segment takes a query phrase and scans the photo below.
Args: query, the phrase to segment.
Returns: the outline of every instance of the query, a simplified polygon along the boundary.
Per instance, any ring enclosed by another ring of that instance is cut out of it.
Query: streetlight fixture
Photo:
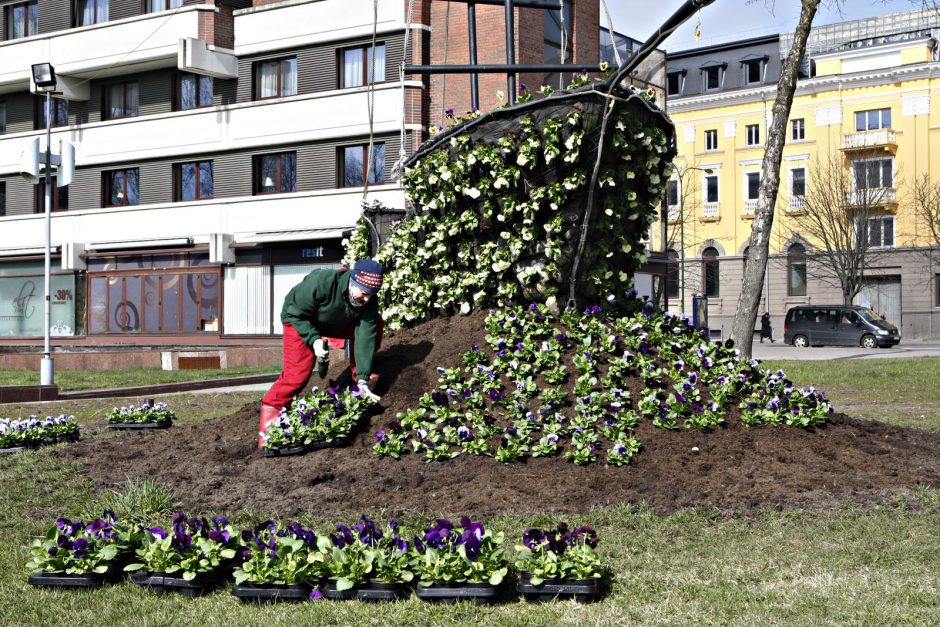
[[[52,187],[51,177],[52,161],[51,145],[52,109],[52,95],[56,88],[57,82],[53,66],[49,63],[40,63],[31,65],[33,81],[36,93],[45,93],[46,131],[45,172],[45,194],[44,205],[45,223],[44,316],[44,350],[41,362],[41,385],[54,385],[54,364],[51,355],[50,329],[51,321],[51,209]]]
[[[682,173],[674,163],[671,163],[677,177],[677,193],[679,204],[680,249],[679,256],[680,309],[680,313],[685,314],[684,304],[685,286],[684,268],[685,258],[685,250],[684,227],[685,220],[684,209],[684,203],[682,191]],[[703,168],[692,166],[687,166],[684,171],[695,170],[701,171],[707,174],[713,174],[712,168]]]

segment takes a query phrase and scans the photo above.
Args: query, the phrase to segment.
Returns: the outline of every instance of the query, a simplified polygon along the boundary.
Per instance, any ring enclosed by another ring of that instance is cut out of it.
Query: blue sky
[[[758,0],[749,4],[744,0],[717,0],[712,4],[700,10],[702,36],[698,43],[694,38],[695,16],[684,24],[661,46],[667,50],[675,51],[740,39],[788,31],[795,27],[800,11],[800,0]],[[614,30],[644,41],[670,16],[683,4],[685,0],[606,0],[612,19]],[[841,11],[835,9],[836,2],[822,0],[822,5],[813,24],[825,24],[913,9],[911,0],[842,0],[839,4]],[[606,17],[602,9],[601,24],[607,26]]]

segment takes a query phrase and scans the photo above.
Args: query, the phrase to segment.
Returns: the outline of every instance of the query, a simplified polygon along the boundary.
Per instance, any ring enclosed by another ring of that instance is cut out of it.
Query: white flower
[[[461,304],[460,310],[461,314],[465,315],[469,314],[471,310],[471,306],[469,303],[465,302]]]
[[[477,188],[473,187],[465,188],[462,190],[464,194],[474,199],[478,198],[482,194]]]

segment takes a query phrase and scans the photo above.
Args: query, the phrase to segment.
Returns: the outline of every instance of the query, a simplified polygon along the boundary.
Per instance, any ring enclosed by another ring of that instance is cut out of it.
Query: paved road
[[[752,357],[763,360],[822,360],[855,359],[908,358],[927,356],[940,356],[940,342],[933,340],[929,341],[913,340],[902,340],[900,344],[892,348],[866,349],[859,347],[821,347],[797,348],[784,344],[779,339],[774,343],[761,343],[757,341],[753,342]]]

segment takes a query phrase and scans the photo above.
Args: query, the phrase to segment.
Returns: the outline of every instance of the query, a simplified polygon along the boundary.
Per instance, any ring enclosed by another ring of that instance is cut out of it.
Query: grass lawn
[[[665,518],[640,507],[614,506],[575,516],[545,515],[530,517],[505,514],[483,522],[506,535],[507,554],[527,526],[545,526],[562,520],[595,526],[601,539],[598,550],[612,572],[609,593],[598,603],[579,605],[564,601],[532,606],[512,597],[493,607],[433,606],[412,598],[392,605],[323,601],[293,605],[254,606],[241,604],[224,588],[201,599],[159,596],[127,582],[88,593],[40,590],[26,585],[28,542],[51,527],[59,514],[78,518],[99,510],[102,503],[74,464],[65,464],[45,449],[0,457],[0,565],[0,625],[91,624],[322,625],[381,624],[548,625],[561,624],[940,624],[940,491],[920,487],[913,498],[865,511],[848,506],[827,511],[772,512],[740,515],[685,509]],[[767,367],[782,367],[796,383],[825,389],[840,411],[933,430],[940,430],[940,389],[932,375],[940,364],[937,359],[767,363]],[[247,402],[257,402],[257,392],[218,394],[181,394],[165,398],[185,422],[205,420],[233,412]],[[120,402],[119,398],[76,402],[0,406],[0,416],[22,413],[73,413],[81,420],[101,422],[103,413]],[[267,518],[260,512],[206,512],[228,514],[239,527]],[[357,512],[344,521],[316,519],[315,503],[310,505],[310,522],[323,532],[334,522],[352,522]],[[414,531],[435,514],[431,512],[402,521]],[[875,401],[891,415],[860,411]],[[106,431],[93,431],[86,437],[107,438]],[[369,513],[384,521],[380,511]]]
[[[149,385],[197,380],[206,380],[256,374],[276,374],[279,369],[270,367],[237,367],[224,369],[163,370],[155,368],[149,369],[103,370],[55,370],[55,382],[62,391],[73,391]],[[40,381],[39,371],[9,370],[0,370],[0,386],[21,385],[38,385]]]

